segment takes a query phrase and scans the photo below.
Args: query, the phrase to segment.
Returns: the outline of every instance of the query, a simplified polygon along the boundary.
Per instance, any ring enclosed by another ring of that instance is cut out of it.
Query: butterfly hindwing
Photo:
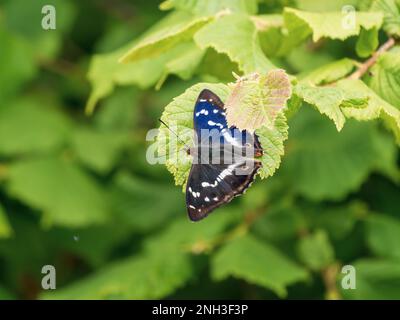
[[[253,180],[255,174],[261,166],[260,161],[254,160],[229,165],[225,164],[194,164],[191,169],[187,183],[186,200],[189,216],[192,221],[197,221],[207,216],[211,211],[220,206],[231,201],[236,196],[241,194],[249,187]],[[241,174],[237,174],[236,170],[248,170]]]

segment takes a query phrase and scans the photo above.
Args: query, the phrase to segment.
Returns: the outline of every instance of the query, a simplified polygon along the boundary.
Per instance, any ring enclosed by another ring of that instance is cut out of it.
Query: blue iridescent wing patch
[[[224,105],[218,96],[209,90],[205,88],[200,94],[195,105],[193,117],[194,128],[196,137],[194,147],[191,151],[193,161],[186,187],[186,204],[189,217],[193,221],[197,221],[207,216],[211,211],[220,206],[231,201],[234,197],[242,194],[251,185],[255,175],[261,166],[261,162],[255,158],[262,155],[262,149],[255,134],[251,134],[245,131],[241,131],[234,127],[228,128]],[[214,132],[218,134],[217,145],[211,139],[207,132]],[[215,150],[221,156],[215,162]],[[243,151],[248,151],[250,146],[251,156]],[[207,148],[203,148],[206,143]]]

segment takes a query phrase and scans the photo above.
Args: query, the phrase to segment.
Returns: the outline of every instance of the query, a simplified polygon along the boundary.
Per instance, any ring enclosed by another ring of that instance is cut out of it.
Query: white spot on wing
[[[206,197],[203,199],[207,202],[209,202],[211,200],[207,197]]]
[[[217,126],[221,128],[221,130],[224,126],[222,124],[214,122],[214,121],[209,120],[208,123],[208,125],[213,126]]]

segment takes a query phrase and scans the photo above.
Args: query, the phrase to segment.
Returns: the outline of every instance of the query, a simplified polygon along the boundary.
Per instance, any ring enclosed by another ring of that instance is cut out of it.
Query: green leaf
[[[31,99],[27,99],[17,100],[6,105],[0,106],[0,154],[10,155],[41,151],[47,151],[59,147],[66,141],[70,125],[68,119],[56,110],[49,108],[43,107],[39,101]]]
[[[184,200],[181,193],[177,189],[173,188],[169,185],[148,181],[129,175],[125,172],[121,172],[114,178],[113,185],[111,192],[111,199],[114,211],[121,220],[132,229],[142,232],[158,228],[167,222],[170,218],[178,213],[184,213],[185,209],[184,204]],[[158,195],[157,201],[154,201],[154,194]]]
[[[397,143],[400,144],[400,111],[376,94],[366,85],[362,81],[358,80],[345,79],[340,81],[337,83],[338,87],[345,89],[358,91],[361,94],[365,94],[369,96],[368,104],[366,108],[358,108],[348,107],[342,110],[345,116],[354,118],[357,120],[361,121],[377,119],[382,119],[386,125],[395,135]]]
[[[312,270],[317,271],[321,270],[325,268],[331,264],[334,260],[334,250],[332,246],[326,233],[321,230],[317,230],[317,231],[300,239],[297,246],[298,255],[301,261],[308,267]]]
[[[151,57],[157,56],[167,51],[182,42],[191,40],[196,32],[208,23],[213,20],[212,16],[195,17],[189,14],[182,12],[176,12],[171,19],[172,23],[168,24],[163,28],[158,28],[153,32],[151,32],[137,43],[136,45],[121,57],[120,62],[126,63],[142,59],[147,59]]]
[[[279,168],[281,162],[281,158],[284,154],[284,143],[288,136],[288,126],[286,117],[283,113],[279,113],[275,121],[273,128],[262,127],[256,131],[258,137],[262,148],[266,151],[261,158],[262,166],[258,172],[261,178],[263,179],[273,175],[278,167]]]
[[[168,257],[161,255],[142,255],[117,261],[110,265],[84,279],[70,285],[64,288],[58,288],[53,292],[42,294],[41,299],[159,299],[169,295],[184,284],[192,276],[192,268],[188,256],[176,253],[169,257],[166,251],[165,253]]]
[[[286,287],[291,284],[308,279],[307,271],[297,265],[269,244],[261,242],[252,236],[248,235],[236,239],[228,243],[217,252],[212,259],[212,277],[217,280],[223,280],[229,276],[233,276],[264,287],[273,291],[279,296],[283,297],[287,295]]]
[[[337,87],[317,87],[299,82],[294,88],[294,93],[308,103],[314,106],[320,113],[325,115],[333,121],[338,131],[342,130],[346,119],[343,113],[343,108],[351,107],[356,108],[362,108],[367,106],[368,96],[364,93],[360,93],[354,90],[348,90]]]
[[[5,212],[3,208],[0,203],[0,239],[2,238],[6,238],[10,237],[13,233],[13,230],[9,222]]]
[[[29,47],[34,53],[36,59],[40,61],[53,59],[58,54],[63,44],[63,36],[73,27],[76,11],[72,0],[37,0],[27,2],[23,0],[16,0],[14,1],[7,1],[3,7],[6,27],[11,31],[16,33],[29,43]],[[53,5],[56,10],[56,28],[52,30],[44,30],[42,26],[42,20],[44,16],[42,13],[42,8],[47,5]],[[57,14],[62,12],[62,14]],[[18,61],[24,63],[20,60]]]
[[[202,48],[213,47],[217,52],[226,54],[232,61],[237,63],[241,71],[245,74],[256,72],[264,73],[274,68],[273,64],[268,60],[262,51],[259,41],[256,28],[254,24],[248,16],[239,14],[228,14],[217,19],[204,27],[195,34],[194,39],[197,45]]]
[[[280,111],[285,107],[287,101],[291,95],[291,86],[289,78],[285,71],[281,69],[270,70],[266,75],[254,74],[247,77],[238,79],[235,85],[232,86],[232,91],[226,101],[227,121],[229,127],[234,126],[241,130],[246,130],[252,132],[266,125],[269,128],[273,128],[275,120]]]
[[[37,71],[37,67],[35,64],[33,52],[25,40],[11,35],[2,25],[1,20],[0,21],[0,41],[1,45],[0,56],[0,85],[1,89],[0,94],[0,104],[3,104],[7,97],[11,96],[19,91],[24,84],[33,78]]]
[[[184,80],[189,80],[194,74],[194,73],[201,62],[205,54],[205,51],[200,49],[192,42],[184,43],[185,47],[181,47],[181,53],[176,56],[166,63],[163,74],[156,85],[156,89],[160,89],[163,84],[167,78],[169,74],[173,74],[178,76]]]
[[[7,175],[8,181],[7,188],[10,195],[22,201],[28,205],[43,212],[42,220],[46,224],[53,224],[71,227],[79,227],[104,222],[108,214],[108,210],[104,192],[95,182],[95,181],[74,165],[65,161],[54,158],[39,158],[35,159],[28,159],[15,162],[8,168]]]
[[[378,95],[391,104],[400,110],[400,56],[398,53],[390,52],[386,52],[379,56],[376,64],[370,69],[371,76],[366,79],[368,86],[372,88]]]
[[[390,35],[400,37],[400,3],[393,0],[373,0],[370,10],[373,11],[381,11],[384,15],[383,25],[383,29]]]
[[[379,29],[382,26],[383,16],[380,12],[354,12],[355,17],[354,21],[354,25],[346,25],[346,19],[342,12],[330,12],[318,13],[302,11],[290,8],[285,8],[284,13],[285,24],[288,29],[289,33],[294,32],[299,33],[301,27],[303,33],[307,32],[303,29],[307,29],[308,33],[312,35],[313,42],[315,42],[322,38],[326,38],[344,40],[349,37],[359,35],[362,28],[369,30],[373,28]]]
[[[361,28],[361,30],[358,40],[357,38],[356,49],[357,55],[364,58],[370,56],[377,48],[379,44],[378,35],[378,28],[375,28],[375,27],[368,30]]]
[[[343,59],[332,62],[320,67],[300,76],[299,78],[301,82],[306,83],[310,83],[316,85],[322,85],[332,83],[344,77],[354,70],[355,66],[355,61],[347,58],[343,58]]]
[[[76,153],[79,160],[84,164],[96,171],[103,174],[111,170],[124,147],[126,147],[128,143],[128,137],[125,132],[107,131],[98,131],[88,128],[75,129],[72,136],[72,145]]]
[[[342,289],[341,291],[343,296],[347,299],[400,299],[400,266],[399,261],[369,259],[364,259],[355,262],[353,265],[356,271],[356,290],[348,290]]]
[[[346,197],[349,193],[358,189],[371,172],[378,170],[385,173],[390,169],[383,169],[383,167],[395,170],[396,148],[387,136],[377,130],[376,126],[372,123],[358,123],[351,120],[339,134],[332,124],[312,109],[303,109],[293,119],[290,127],[291,131],[291,136],[288,154],[285,157],[280,172],[286,177],[288,185],[296,192],[315,201],[319,201],[323,199],[340,200]]]
[[[400,258],[400,249],[398,244],[400,243],[400,220],[386,215],[378,214],[370,215],[366,218],[367,241],[368,245],[372,252],[379,256],[383,257],[392,258]]]
[[[173,9],[189,11],[194,14],[201,15],[215,14],[219,12],[224,9],[233,12],[242,12],[252,14],[256,14],[258,5],[257,0],[219,0],[221,1],[209,0],[196,1],[190,0],[166,0],[160,4],[160,10],[169,10]]]

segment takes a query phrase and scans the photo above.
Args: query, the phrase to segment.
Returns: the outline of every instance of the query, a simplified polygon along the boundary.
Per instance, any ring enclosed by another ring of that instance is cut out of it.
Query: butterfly
[[[206,217],[211,211],[224,204],[229,202],[236,196],[243,194],[253,181],[257,172],[261,167],[261,161],[257,158],[263,155],[263,151],[256,134],[251,134],[245,131],[241,131],[233,126],[228,128],[224,105],[218,96],[208,89],[203,89],[199,95],[195,104],[193,115],[193,123],[195,135],[194,147],[189,149],[188,153],[193,156],[193,160],[186,186],[186,205],[189,217],[193,221],[197,221]]]

